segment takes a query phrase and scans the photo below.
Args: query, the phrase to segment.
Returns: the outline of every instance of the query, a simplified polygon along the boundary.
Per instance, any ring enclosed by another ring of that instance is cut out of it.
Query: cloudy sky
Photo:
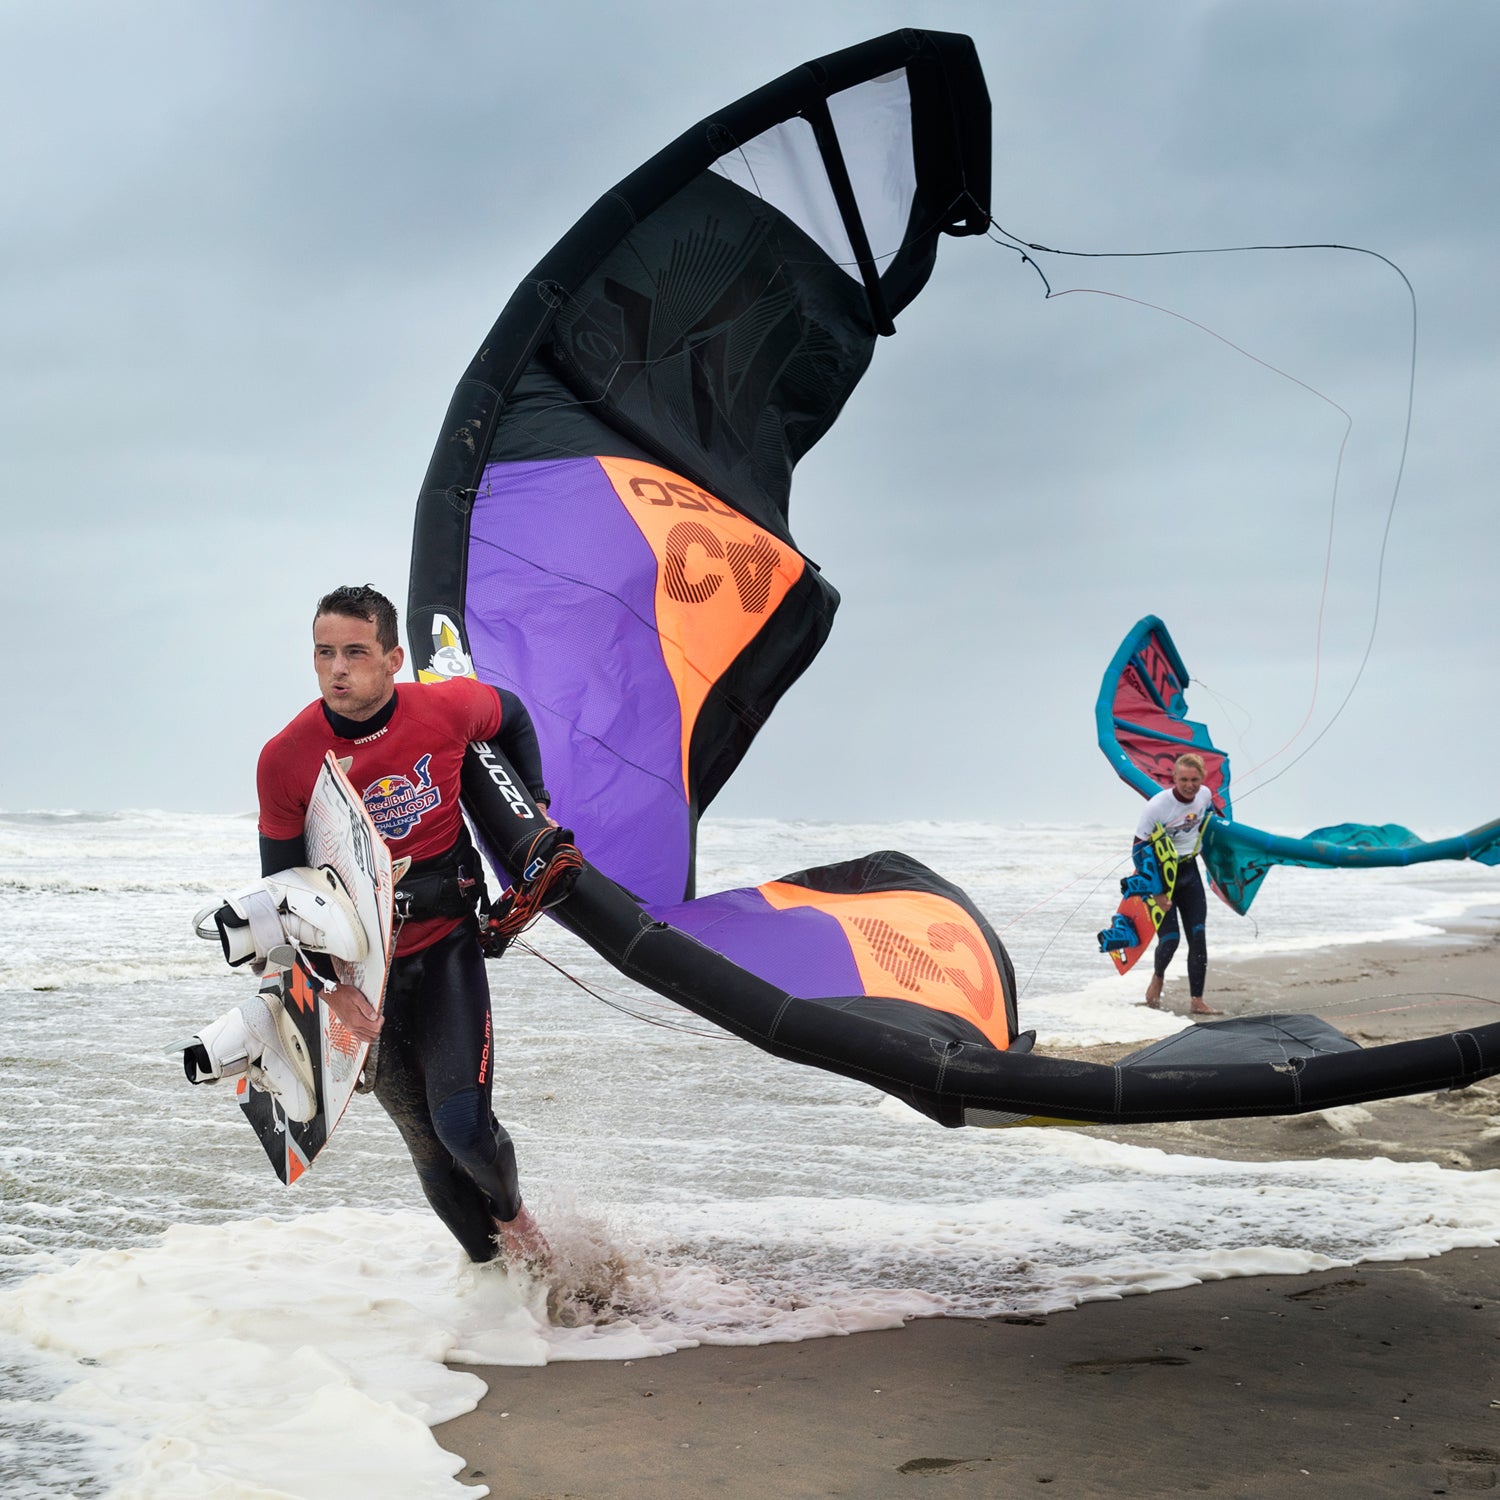
[[[733,815],[1131,821],[1137,804],[1094,749],[1092,714],[1101,669],[1138,616],[1162,614],[1200,685],[1190,700],[1245,772],[1297,734],[1293,755],[1326,725],[1354,682],[1379,602],[1379,631],[1354,697],[1315,749],[1240,810],[1248,820],[1291,830],[1347,819],[1406,822],[1432,837],[1500,815],[1495,767],[1500,353],[1497,146],[1500,9],[1488,0],[1218,0],[637,3],[96,3],[12,0],[0,8],[3,392],[4,624],[18,681],[0,727],[4,808],[251,810],[256,750],[311,696],[310,604],[333,583],[371,580],[404,604],[413,502],[453,386],[514,285],[599,194],[696,120],[804,60],[906,24],[970,33],[993,96],[995,217],[1019,239],[1084,253],[1291,244],[1366,246],[1400,265],[1416,291],[1415,401],[1402,473],[1414,306],[1399,275],[1373,256],[1327,250],[1125,260],[1034,256],[1055,292],[1010,250],[954,240],[833,432],[798,470],[793,527],[845,599],[832,642],[768,727],[718,806]]]

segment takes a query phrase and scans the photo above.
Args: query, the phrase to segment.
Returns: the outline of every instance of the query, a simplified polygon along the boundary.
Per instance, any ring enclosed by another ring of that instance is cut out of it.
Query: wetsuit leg
[[[473,922],[466,922],[454,933],[416,954],[395,960],[387,995],[375,1094],[402,1134],[429,1203],[474,1261],[494,1259],[494,1218],[513,1219],[520,1205],[513,1143],[491,1112],[492,1032],[487,980]]]
[[[1207,969],[1206,924],[1207,907],[1206,892],[1196,857],[1182,862],[1179,868],[1173,914],[1180,908],[1188,945],[1188,974],[1190,995],[1197,998],[1203,995]]]
[[[1173,905],[1167,913],[1158,932],[1156,949],[1154,959],[1154,971],[1157,976],[1164,977],[1180,943],[1180,932],[1178,906],[1174,895]]]

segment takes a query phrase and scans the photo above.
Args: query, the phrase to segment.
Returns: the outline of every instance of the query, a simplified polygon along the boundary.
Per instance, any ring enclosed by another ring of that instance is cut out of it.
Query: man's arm
[[[306,866],[308,862],[303,826],[310,783],[299,799],[289,786],[285,766],[287,753],[281,745],[283,736],[278,736],[263,747],[257,762],[256,777],[259,845],[262,877],[291,868]]]
[[[506,689],[497,689],[501,704],[501,724],[494,742],[523,782],[535,802],[545,811],[550,805],[550,794],[545,786],[540,752],[534,725],[524,704],[518,696]]]
[[[259,839],[261,870],[262,878],[287,869],[306,866],[308,862],[305,839],[301,834],[293,838],[277,839],[260,832]]]

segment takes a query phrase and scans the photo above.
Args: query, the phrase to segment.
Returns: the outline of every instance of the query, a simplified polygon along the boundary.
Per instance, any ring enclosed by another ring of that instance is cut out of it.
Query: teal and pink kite
[[[1096,703],[1098,745],[1121,778],[1147,798],[1170,784],[1175,757],[1191,750],[1203,759],[1217,814],[1205,833],[1202,854],[1215,891],[1237,912],[1246,914],[1269,869],[1279,864],[1332,869],[1405,866],[1433,861],[1471,859],[1487,865],[1500,865],[1500,819],[1444,839],[1426,840],[1399,824],[1344,823],[1316,829],[1299,838],[1273,834],[1236,820],[1232,814],[1230,758],[1212,743],[1206,726],[1188,718],[1185,694],[1191,680],[1166,626],[1155,615],[1142,618],[1128,633],[1106,669]]]

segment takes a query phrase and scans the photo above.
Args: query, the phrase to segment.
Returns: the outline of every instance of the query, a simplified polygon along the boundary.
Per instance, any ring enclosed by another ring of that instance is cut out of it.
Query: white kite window
[[[831,95],[828,104],[872,252],[882,272],[905,238],[915,189],[910,100],[904,69]],[[855,280],[862,279],[811,125],[799,117],[771,128],[714,162],[713,170],[773,206],[792,220]]]
[[[912,140],[911,101],[905,73],[902,69],[831,96],[828,103],[876,265],[883,272],[906,238],[916,186]]]

